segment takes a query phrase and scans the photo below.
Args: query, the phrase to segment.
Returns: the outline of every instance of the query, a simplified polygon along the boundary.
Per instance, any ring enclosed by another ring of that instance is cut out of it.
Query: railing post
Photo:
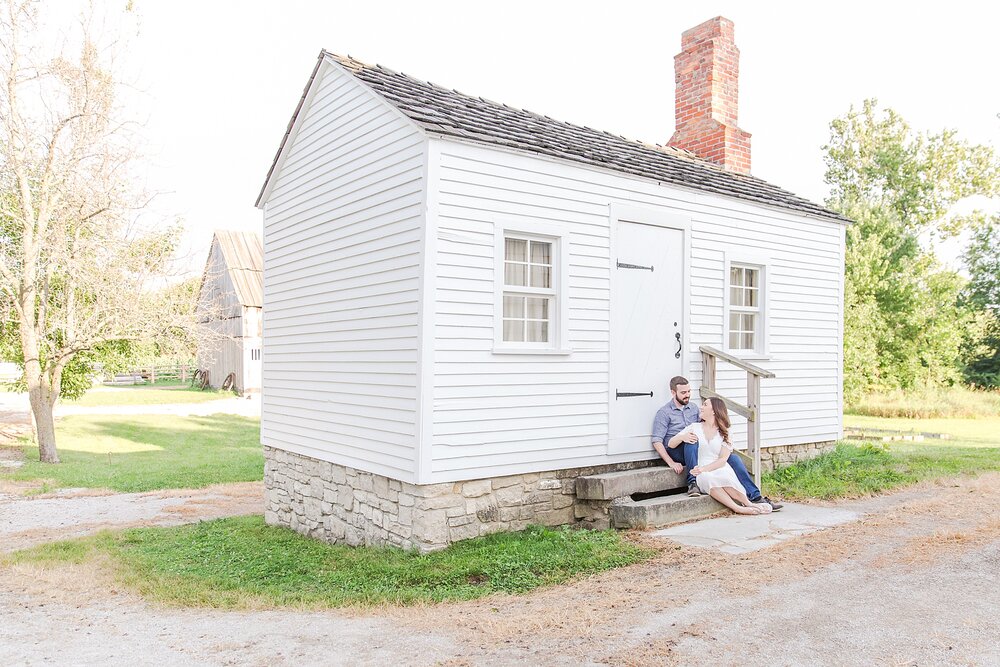
[[[716,360],[715,356],[708,352],[702,351],[703,373],[702,384],[710,389],[715,390],[716,388]]]
[[[760,487],[761,470],[760,401],[760,377],[751,372],[747,372],[747,403],[753,414],[753,419],[748,422],[747,436],[748,448],[748,453],[752,458],[753,473],[755,484]]]
[[[747,451],[745,455],[740,451],[740,455],[748,459],[755,482],[759,487],[761,475],[761,451],[760,382],[762,378],[775,378],[774,373],[733,356],[728,353],[709,346],[700,346],[703,365],[703,374],[702,389],[724,400],[732,411],[747,417]],[[726,361],[747,372],[747,403],[745,407],[719,395],[716,390],[716,366],[718,359]]]

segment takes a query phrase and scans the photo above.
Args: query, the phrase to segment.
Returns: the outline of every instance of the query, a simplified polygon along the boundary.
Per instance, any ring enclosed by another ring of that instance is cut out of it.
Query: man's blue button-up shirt
[[[665,444],[675,435],[689,425],[700,421],[699,409],[694,403],[690,402],[682,407],[678,407],[675,400],[671,399],[668,403],[659,409],[655,416],[652,434],[652,443],[661,442]]]

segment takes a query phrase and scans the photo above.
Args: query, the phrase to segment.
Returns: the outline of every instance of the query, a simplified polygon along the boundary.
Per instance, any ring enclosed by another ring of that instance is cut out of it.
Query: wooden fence
[[[158,381],[174,381],[178,383],[188,382],[196,368],[195,364],[168,364],[152,365],[139,368],[127,373],[118,373],[113,380],[115,384],[152,384]]]

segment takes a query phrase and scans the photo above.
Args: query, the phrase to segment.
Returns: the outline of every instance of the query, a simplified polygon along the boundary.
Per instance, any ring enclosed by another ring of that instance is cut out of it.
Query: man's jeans
[[[687,471],[687,481],[689,485],[695,483],[695,478],[689,471],[698,464],[698,447],[697,443],[692,444],[684,443],[676,448],[666,448],[668,455],[676,462],[684,464]],[[747,470],[740,456],[734,452],[729,458],[728,462],[735,472],[738,479],[744,488],[749,500],[756,502],[760,501],[762,495]]]

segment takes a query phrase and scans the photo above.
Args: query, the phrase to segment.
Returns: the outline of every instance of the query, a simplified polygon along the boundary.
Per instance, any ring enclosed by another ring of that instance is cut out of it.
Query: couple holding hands
[[[705,493],[736,513],[743,514],[764,514],[781,509],[782,505],[762,496],[739,456],[734,453],[729,437],[730,420],[724,402],[717,398],[706,399],[699,408],[690,403],[691,388],[687,378],[676,376],[670,380],[671,400],[658,411],[654,420],[652,439],[653,447],[666,464],[680,475],[687,468],[688,496],[696,496]]]

